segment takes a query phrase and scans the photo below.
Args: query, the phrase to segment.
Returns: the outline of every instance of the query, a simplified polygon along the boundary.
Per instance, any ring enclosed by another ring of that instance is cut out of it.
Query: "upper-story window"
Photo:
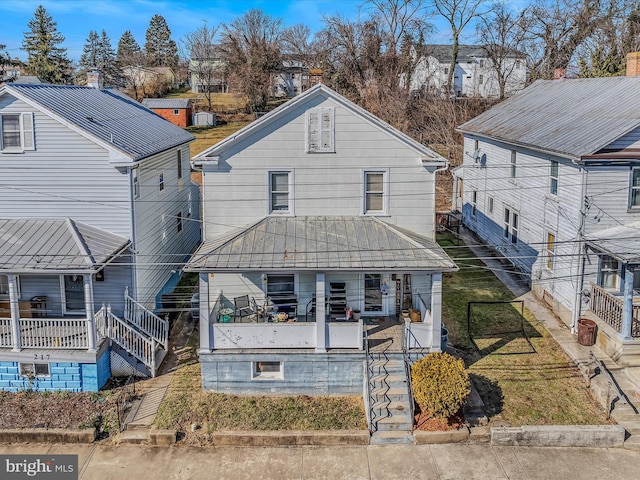
[[[177,177],[179,180],[183,178],[183,174],[182,155],[182,150],[178,148],[177,153]]]
[[[480,60],[479,63],[480,68],[484,68],[485,65],[485,61],[484,60]],[[480,83],[482,83],[481,81]]]
[[[479,76],[479,84],[483,84],[484,82],[484,77],[481,73]]]
[[[640,167],[636,167],[632,169],[631,175],[630,194],[630,208],[640,208]]]
[[[444,75],[448,75],[449,71],[449,67],[444,67]]]
[[[306,115],[307,153],[320,153],[335,152],[335,143],[334,126],[335,108],[331,107],[318,107],[308,110]]]
[[[159,192],[163,192],[165,187],[164,178],[164,172],[160,172],[158,175],[158,182]]]
[[[7,153],[21,152],[27,150],[35,150],[34,131],[34,124],[33,115],[30,111],[26,113],[8,114],[0,114],[0,152]]]
[[[133,189],[134,199],[138,199],[140,196],[140,190],[139,177],[138,168],[134,168],[136,169],[132,169],[132,177]]]
[[[270,204],[269,213],[292,213],[291,183],[292,172],[284,171],[277,172],[269,172],[269,182]]]
[[[173,111],[173,115],[179,115],[180,112],[179,109],[174,109]]]
[[[364,214],[383,214],[387,213],[388,198],[387,171],[364,171]]]
[[[549,193],[554,196],[557,195],[558,189],[559,165],[557,161],[550,161],[550,174]]]
[[[510,165],[510,178],[514,178],[516,177],[517,169],[517,154],[515,150],[511,150]]]

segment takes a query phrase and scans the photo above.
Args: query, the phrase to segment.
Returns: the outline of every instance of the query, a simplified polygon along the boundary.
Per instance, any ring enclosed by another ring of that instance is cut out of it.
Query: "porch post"
[[[432,351],[441,351],[440,341],[441,337],[441,317],[442,295],[442,273],[433,273],[431,276],[432,280],[431,289],[431,307],[432,329]]]
[[[326,352],[326,345],[327,337],[326,332],[325,289],[325,273],[317,273],[316,278],[316,352]]]
[[[620,336],[623,340],[632,340],[633,304],[633,295],[634,269],[629,264],[625,264],[624,284],[623,308],[622,311],[622,322]]]
[[[17,279],[15,274],[8,274],[9,294],[10,303],[11,319],[13,342],[13,352],[17,352],[21,351],[21,339],[19,321],[20,316],[19,307],[19,302],[17,284]]]
[[[199,290],[200,306],[199,304],[200,320],[200,340],[199,353],[211,353],[210,323],[209,290],[209,273],[199,273]]]
[[[85,307],[87,319],[88,349],[87,351],[93,353],[96,351],[96,336],[95,321],[94,317],[95,315],[93,301],[93,291],[92,287],[91,274],[83,274],[84,285]]]

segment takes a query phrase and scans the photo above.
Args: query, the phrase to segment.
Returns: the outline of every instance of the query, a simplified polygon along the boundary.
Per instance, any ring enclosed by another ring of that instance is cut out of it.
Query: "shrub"
[[[411,369],[412,386],[415,400],[422,410],[428,412],[436,417],[448,418],[459,411],[470,392],[470,381],[462,360],[445,353],[435,352],[414,363]]]

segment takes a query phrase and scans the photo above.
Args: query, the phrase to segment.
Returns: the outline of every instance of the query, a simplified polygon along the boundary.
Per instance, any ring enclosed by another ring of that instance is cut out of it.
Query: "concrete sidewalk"
[[[0,454],[79,454],[79,480],[110,480],[154,478],[161,479],[202,479],[215,478],[219,480],[292,479],[349,479],[378,480],[413,479],[462,480],[485,479],[492,480],[545,479],[616,480],[637,478],[640,465],[640,452],[620,449],[506,447],[467,444],[336,447],[281,447],[277,448],[237,447],[177,447],[169,448],[137,446],[61,445],[26,444],[22,445],[0,445]]]

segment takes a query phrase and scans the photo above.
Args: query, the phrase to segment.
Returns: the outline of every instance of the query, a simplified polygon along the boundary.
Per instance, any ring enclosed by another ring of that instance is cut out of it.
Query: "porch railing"
[[[0,318],[0,347],[13,347],[13,339],[11,323],[11,318]]]
[[[168,338],[169,322],[161,318],[154,314],[128,295],[128,292],[125,292],[125,302],[124,319],[137,327],[141,331],[153,338],[166,350],[168,346]]]
[[[19,323],[22,348],[50,348],[87,349],[89,346],[87,323],[87,319],[40,319],[20,318]]]
[[[623,301],[619,298],[611,294],[602,288],[592,283],[591,286],[591,301],[590,310],[603,321],[620,333],[622,332]],[[640,337],[640,305],[633,305],[632,320],[632,337],[636,338]]]

